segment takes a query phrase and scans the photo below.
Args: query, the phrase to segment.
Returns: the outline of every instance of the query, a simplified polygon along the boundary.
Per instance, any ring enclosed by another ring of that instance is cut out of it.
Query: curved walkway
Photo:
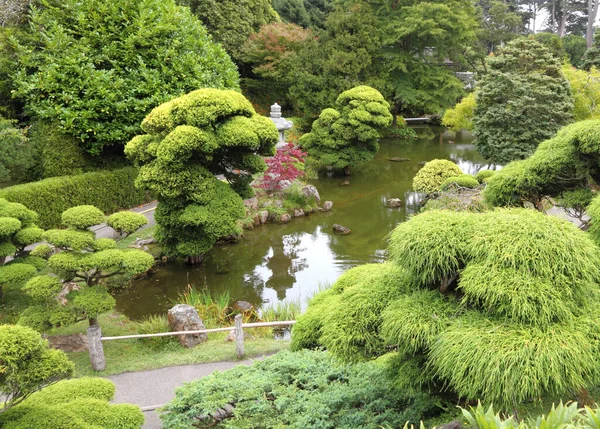
[[[137,405],[144,411],[145,419],[144,429],[160,429],[162,425],[155,409],[166,404],[175,397],[175,390],[186,382],[192,381],[210,374],[216,371],[223,371],[239,365],[251,365],[254,360],[250,360],[221,362],[176,366],[153,370],[127,373],[106,377],[116,385],[116,394],[113,403],[129,403]]]

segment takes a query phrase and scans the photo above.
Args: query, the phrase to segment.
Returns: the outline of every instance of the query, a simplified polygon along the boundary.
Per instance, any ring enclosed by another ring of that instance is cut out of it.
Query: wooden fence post
[[[92,369],[96,371],[102,371],[106,369],[106,365],[102,342],[102,336],[100,326],[96,325],[97,326],[92,326],[87,329],[87,334],[89,354],[91,363]]]
[[[236,349],[238,358],[244,358],[244,333],[242,323],[242,314],[237,314],[234,319],[235,323],[235,327]]]

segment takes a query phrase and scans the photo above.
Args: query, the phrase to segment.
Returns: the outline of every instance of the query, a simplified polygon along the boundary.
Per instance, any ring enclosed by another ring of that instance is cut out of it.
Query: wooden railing
[[[297,321],[280,321],[270,322],[242,323],[242,315],[239,314],[235,316],[233,327],[219,328],[190,331],[183,331],[169,332],[150,334],[143,334],[103,337],[99,326],[95,326],[88,328],[87,332],[89,353],[92,367],[95,371],[102,371],[106,368],[106,364],[102,342],[106,341],[147,338],[199,334],[205,334],[217,332],[235,331],[235,337],[237,358],[244,358],[244,328],[277,327],[294,325]]]

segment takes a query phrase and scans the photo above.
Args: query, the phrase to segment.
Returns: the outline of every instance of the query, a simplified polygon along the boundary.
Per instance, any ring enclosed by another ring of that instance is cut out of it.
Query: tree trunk
[[[92,318],[92,317],[88,319],[89,323],[89,326],[92,327],[99,326],[99,324],[97,318]]]
[[[346,176],[350,176],[351,174],[350,168],[351,167],[348,166],[344,167],[344,173]]]
[[[186,263],[192,265],[198,265],[202,263],[203,261],[203,255],[197,255],[195,256],[188,256],[186,259]]]
[[[559,21],[557,33],[559,37],[563,38],[566,34],[566,23],[568,15],[568,14],[564,9]]]
[[[598,12],[598,9],[600,4],[600,0],[588,0],[588,18],[586,36],[586,42],[588,50],[592,45],[593,41],[594,25]]]

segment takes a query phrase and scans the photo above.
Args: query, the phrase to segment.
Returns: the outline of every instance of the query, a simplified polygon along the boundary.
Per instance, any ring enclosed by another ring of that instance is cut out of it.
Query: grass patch
[[[156,228],[156,225],[152,225],[141,229],[130,235],[118,241],[117,242],[117,249],[126,249],[130,245],[135,242],[136,239],[147,239],[154,236]]]
[[[88,352],[66,353],[75,364],[75,376],[105,376],[127,372],[148,370],[177,365],[236,360],[235,342],[225,342],[227,332],[209,334],[209,340],[192,349],[185,349],[175,341],[170,341],[158,345],[142,340],[122,340],[108,341],[104,343],[104,349],[107,366],[106,370],[102,372],[96,372],[91,369]],[[119,314],[104,314],[99,317],[99,322],[104,336],[115,336],[139,333],[138,324]],[[245,343],[246,357],[254,357],[276,353],[289,348],[289,342],[256,336],[256,339],[246,338]],[[53,335],[66,335],[76,333],[83,333],[87,328],[87,322],[82,322],[63,328],[54,329],[48,334]],[[248,334],[254,334],[253,330],[248,330]]]

